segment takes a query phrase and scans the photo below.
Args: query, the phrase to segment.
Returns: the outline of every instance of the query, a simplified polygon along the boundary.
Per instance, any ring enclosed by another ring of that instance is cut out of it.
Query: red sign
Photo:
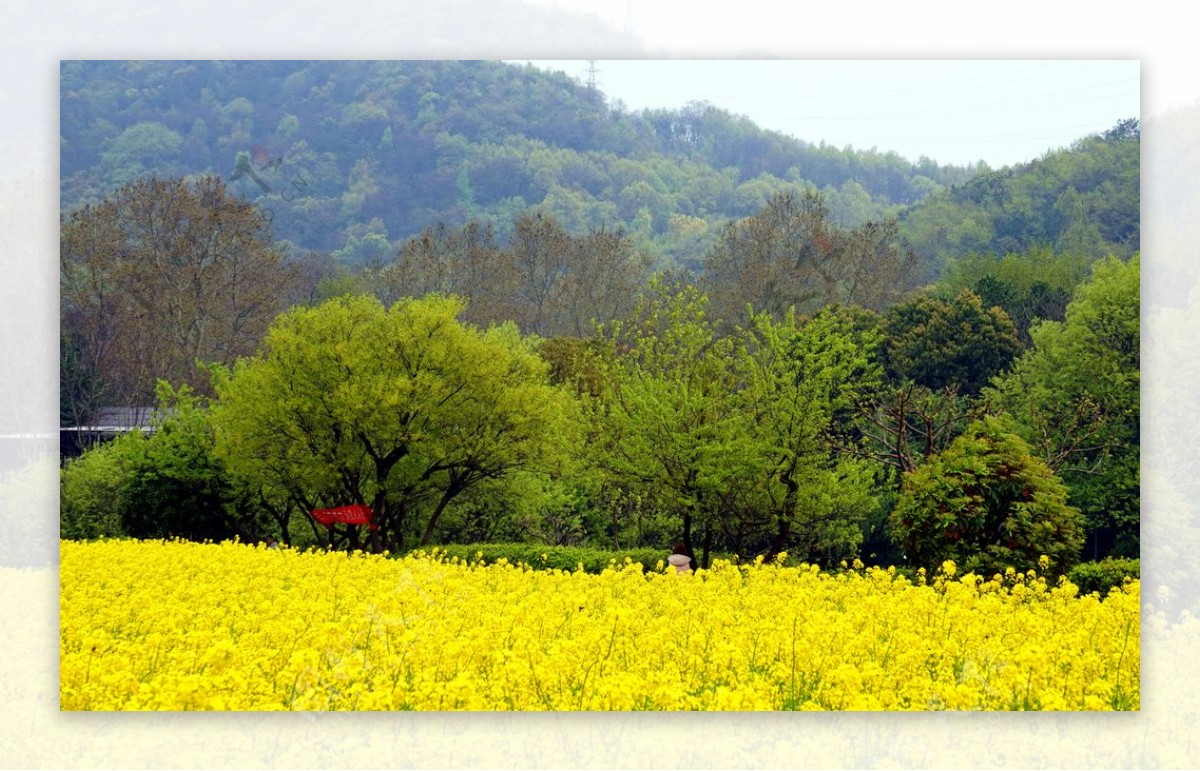
[[[359,504],[326,509],[316,509],[311,512],[313,516],[321,525],[330,526],[335,523],[356,524],[366,524],[375,530],[375,526],[372,520],[372,511],[368,506]]]

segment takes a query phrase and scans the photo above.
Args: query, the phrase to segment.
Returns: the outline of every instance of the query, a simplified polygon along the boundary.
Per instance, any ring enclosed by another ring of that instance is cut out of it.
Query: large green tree
[[[1139,453],[1140,445],[1140,259],[1136,255],[1127,262],[1112,257],[1094,264],[1091,278],[1078,288],[1062,322],[1044,322],[1030,329],[1033,345],[1016,363],[1011,372],[998,379],[986,395],[993,408],[1009,412],[1016,420],[1017,429],[1049,466],[1061,476],[1071,490],[1072,503],[1083,510],[1088,520],[1088,556],[1138,556],[1140,509]]]
[[[457,320],[464,304],[456,299],[437,296],[397,302],[388,309],[372,297],[336,298],[316,307],[293,309],[276,320],[258,357],[244,359],[215,385],[219,398],[213,409],[218,451],[237,478],[267,483],[274,497],[298,509],[367,503],[375,512],[372,548],[396,550],[432,541],[441,516],[459,496],[481,482],[519,472],[550,471],[573,444],[569,437],[573,402],[565,389],[549,385],[546,365],[511,324],[480,330]],[[344,535],[352,547],[364,543],[358,526],[348,526]]]
[[[753,464],[744,414],[736,397],[738,348],[732,338],[719,336],[705,312],[705,298],[691,285],[670,283],[655,276],[630,319],[615,322],[605,330],[608,349],[598,398],[591,401],[596,462],[612,477],[641,492],[677,518],[679,538],[693,555],[697,534],[704,550],[710,549],[718,531],[723,492]]]
[[[888,374],[898,382],[911,381],[935,391],[952,385],[963,395],[976,395],[991,378],[1008,367],[1021,348],[1013,322],[1000,308],[984,308],[979,297],[972,292],[964,291],[948,302],[933,296],[924,295],[891,308],[885,316],[883,331],[886,338],[883,348],[884,362]]]
[[[579,382],[581,389],[591,387],[595,458],[610,480],[635,500],[647,503],[674,518],[676,536],[705,564],[713,548],[746,554],[788,551],[813,559],[851,554],[861,540],[863,517],[878,505],[873,492],[877,465],[841,451],[847,436],[834,439],[881,376],[850,313],[830,309],[809,320],[786,314],[779,321],[766,312],[752,316],[751,326],[723,336],[706,314],[706,299],[694,286],[654,278],[634,317],[608,328],[605,339],[609,347],[597,378],[591,365],[572,364],[576,372],[593,376]]]

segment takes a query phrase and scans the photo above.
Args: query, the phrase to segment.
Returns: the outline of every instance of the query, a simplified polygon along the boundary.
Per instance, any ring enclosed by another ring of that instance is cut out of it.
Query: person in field
[[[669,564],[674,566],[677,574],[687,573],[691,572],[691,559],[687,552],[685,544],[680,542],[673,547],[673,551],[671,555],[668,559]]]

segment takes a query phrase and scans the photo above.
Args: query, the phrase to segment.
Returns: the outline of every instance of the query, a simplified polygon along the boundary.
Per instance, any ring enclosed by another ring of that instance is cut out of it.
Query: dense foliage
[[[967,570],[989,576],[1011,569],[1051,568],[1061,576],[1075,562],[1083,542],[1083,518],[1078,509],[1067,504],[1068,490],[1041,460],[1033,456],[1027,444],[996,419],[990,417],[973,423],[946,449],[906,476],[899,501],[892,514],[892,525],[910,559],[917,565],[932,566],[951,559]]]
[[[133,433],[67,464],[63,474],[63,534],[78,537],[117,535],[259,538],[271,531],[290,543],[397,551],[417,545],[483,540],[662,551],[678,540],[704,566],[717,553],[773,555],[785,551],[829,566],[854,556],[930,567],[949,557],[974,570],[1028,569],[1046,555],[1060,572],[1083,557],[1099,558],[1137,543],[1136,400],[1136,270],[1136,261],[1101,263],[1068,308],[1066,320],[1033,327],[1034,346],[981,397],[970,392],[985,375],[963,380],[946,344],[963,351],[968,321],[925,323],[895,324],[924,307],[953,307],[927,297],[884,315],[831,306],[812,317],[758,313],[724,333],[707,314],[707,298],[691,284],[654,277],[629,314],[584,339],[522,337],[511,323],[484,329],[462,321],[463,302],[435,295],[384,305],[370,296],[348,295],[278,317],[257,356],[215,369],[213,402],[164,392],[163,421],[149,436]],[[317,526],[312,509],[366,502],[376,513],[377,529]],[[896,350],[920,350],[923,367],[945,379],[922,384],[893,372]],[[980,318],[979,298],[964,292],[957,302]],[[994,418],[977,421],[989,412],[1009,412],[1004,430]],[[1006,320],[994,307],[983,318]]]
[[[1021,348],[1014,325],[1006,313],[997,306],[986,307],[974,292],[964,291],[948,302],[929,296],[919,296],[888,309],[882,326],[886,341],[882,354],[889,376],[898,381],[911,381],[934,391],[950,387],[963,394],[976,395],[994,376],[1007,369]]]
[[[398,302],[388,309],[370,297],[334,299],[314,308],[297,308],[279,318],[268,335],[261,356],[244,359],[215,385],[220,400],[212,412],[218,451],[236,477],[262,486],[263,496],[296,511],[363,503],[373,508],[377,527],[371,531],[373,549],[403,550],[406,543],[428,544],[444,511],[461,494],[483,482],[515,474],[552,472],[570,444],[571,404],[564,390],[548,384],[545,364],[510,325],[479,330],[458,321],[461,301],[434,296]],[[348,526],[349,544],[358,546],[358,526]]]
[[[1081,563],[1073,567],[1068,574],[1069,580],[1078,587],[1081,594],[1094,592],[1105,597],[1112,589],[1124,587],[1128,581],[1140,579],[1140,563],[1138,559],[1109,557],[1098,561]]]
[[[921,261],[934,276],[952,260],[974,253],[1002,256],[1048,246],[1063,254],[1129,257],[1140,249],[1140,128],[1137,119],[1128,119],[1101,135],[1092,135],[1028,163],[976,175],[967,182],[937,192],[901,214],[901,231],[913,244]]]
[[[1029,330],[1034,343],[987,394],[993,407],[1008,411],[1016,420],[1017,430],[1052,469],[1071,487],[1073,504],[1084,510],[1089,529],[1088,557],[1094,559],[1112,553],[1127,557],[1139,556],[1140,491],[1140,257],[1124,262],[1111,258],[1094,264],[1091,278],[1079,287],[1061,322],[1046,321]]]
[[[157,387],[158,402],[148,432],[132,431],[89,451],[66,465],[62,472],[60,532],[63,538],[87,539],[128,536],[142,538],[181,537],[195,540],[252,539],[271,526],[271,522],[229,475],[214,451],[214,439],[204,400],[183,385],[177,392],[162,380]]]

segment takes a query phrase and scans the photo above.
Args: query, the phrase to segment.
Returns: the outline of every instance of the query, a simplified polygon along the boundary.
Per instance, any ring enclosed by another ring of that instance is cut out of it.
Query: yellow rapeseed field
[[[470,565],[427,556],[398,559],[356,554],[272,550],[244,545],[122,541],[65,542],[61,544],[61,707],[66,710],[879,710],[1139,709],[1139,584],[1135,581],[1105,597],[1078,597],[1074,585],[1051,585],[1033,573],[989,580],[957,575],[951,562],[925,585],[880,569],[851,569],[835,574],[774,564],[720,565],[687,576],[617,565],[599,575],[533,570],[511,565]]]

